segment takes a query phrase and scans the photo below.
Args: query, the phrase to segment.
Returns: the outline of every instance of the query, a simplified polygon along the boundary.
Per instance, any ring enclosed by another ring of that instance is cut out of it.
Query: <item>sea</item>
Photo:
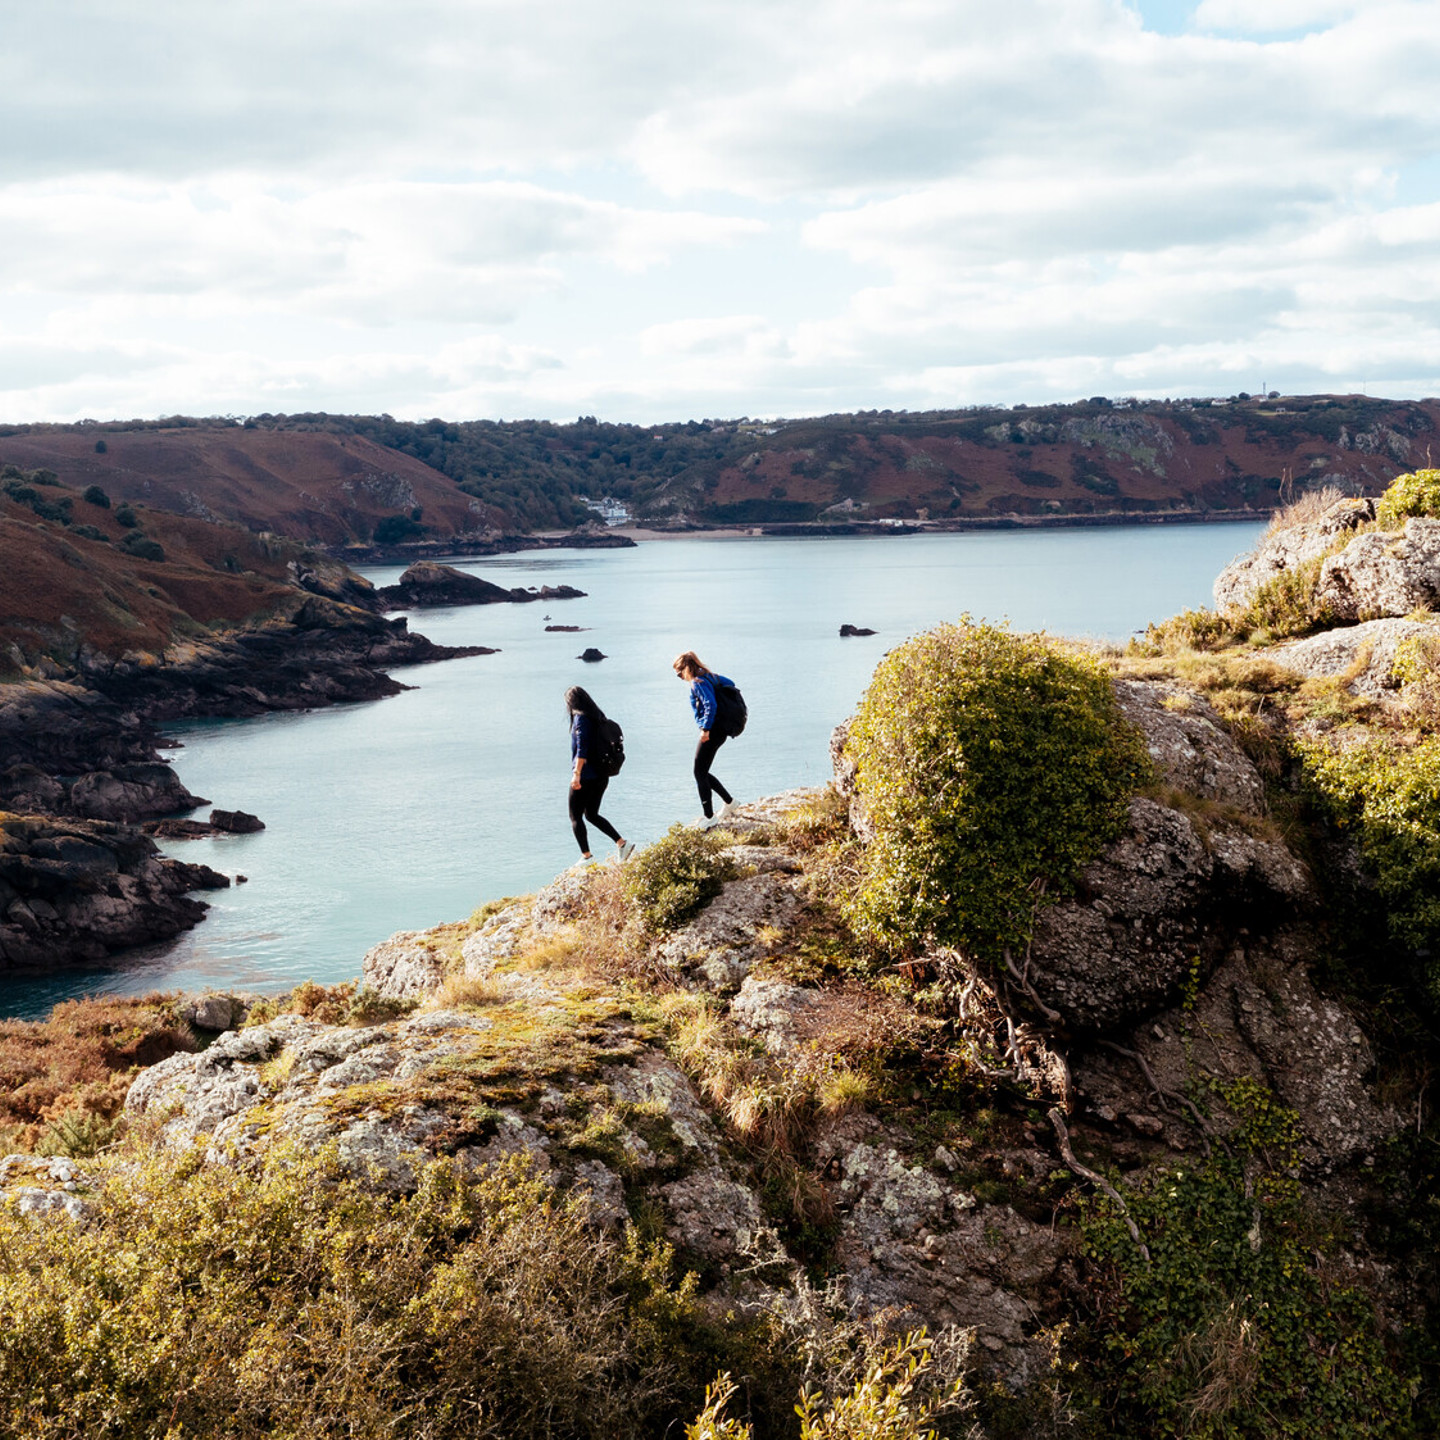
[[[581,684],[623,728],[627,758],[601,809],[622,834],[642,845],[701,813],[690,770],[698,732],[671,659],[687,648],[741,687],[751,714],[745,734],[723,745],[713,770],[739,801],[827,781],[829,733],[853,710],[879,658],[911,634],[962,617],[1121,644],[1151,621],[1209,603],[1214,576],[1259,539],[1259,522],[849,537],[691,537],[646,541],[633,548],[556,550],[451,562],[506,587],[577,586],[585,598],[411,611],[408,623],[438,643],[492,645],[497,653],[393,671],[409,689],[383,701],[252,718],[171,725],[167,756],[188,788],[221,808],[255,812],[267,827],[256,834],[164,843],[167,852],[246,880],[205,896],[210,914],[179,940],[114,957],[102,966],[37,977],[0,977],[0,1015],[40,1019],[57,1001],[85,994],[231,988],[276,993],[308,978],[331,984],[358,976],[365,951],[395,933],[463,918],[486,901],[535,890],[580,858],[565,809],[570,765],[565,689]],[[401,567],[368,567],[375,584],[394,583]],[[840,638],[845,624],[873,630],[872,636]],[[611,853],[603,837],[591,834],[596,857]],[[591,663],[578,658],[590,646],[606,657]]]

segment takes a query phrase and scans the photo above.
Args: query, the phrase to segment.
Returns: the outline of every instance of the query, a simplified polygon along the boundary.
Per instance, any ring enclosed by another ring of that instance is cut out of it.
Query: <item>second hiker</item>
[[[585,859],[592,859],[585,820],[617,843],[619,858],[625,860],[635,850],[598,811],[611,777],[624,762],[623,737],[617,724],[608,719],[585,690],[577,686],[566,690],[565,701],[569,712],[573,768],[569,796],[569,815],[576,840]]]

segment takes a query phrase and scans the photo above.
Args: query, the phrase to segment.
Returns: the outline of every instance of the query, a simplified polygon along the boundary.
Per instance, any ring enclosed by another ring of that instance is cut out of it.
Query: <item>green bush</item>
[[[84,489],[82,497],[87,503],[106,509],[110,508],[110,500],[106,491],[99,484],[91,484]],[[105,442],[96,442],[100,445]]]
[[[941,627],[897,647],[879,665],[851,726],[849,746],[874,838],[864,851],[862,881],[852,905],[852,918],[861,929],[901,949],[939,942],[992,961],[1027,939],[1037,903],[1054,897],[1124,828],[1129,797],[1150,773],[1143,740],[1119,715],[1110,682],[1092,660],[1063,652],[1044,638],[964,622]]]
[[[636,855],[625,867],[625,886],[628,897],[636,907],[643,927],[652,933],[663,933],[677,929],[720,892],[724,882],[733,875],[733,866],[724,853],[719,835],[676,823],[665,836]]]
[[[425,532],[426,527],[408,515],[401,514],[384,517],[376,525],[373,534],[373,541],[377,544],[394,544],[418,537]]]
[[[123,502],[115,509],[115,519],[123,528],[132,529],[139,525],[139,519],[135,511],[128,502]]]
[[[1317,594],[1324,556],[1317,556],[1291,569],[1283,570],[1256,588],[1243,610],[1230,618],[1239,631],[1263,631],[1271,640],[1307,634],[1331,624],[1333,617],[1327,605],[1319,599]],[[1334,545],[1329,553],[1343,548],[1348,536]]]
[[[1373,876],[1392,939],[1411,950],[1427,950],[1437,957],[1430,962],[1427,981],[1433,997],[1440,1002],[1440,738],[1431,737],[1407,747],[1384,737],[1338,749],[1320,740],[1297,740],[1296,751],[1312,791],[1340,827],[1354,833],[1362,859]]]
[[[1407,517],[1440,517],[1440,469],[1422,469],[1396,477],[1377,502],[1377,520],[1386,528],[1395,528]]]
[[[121,540],[121,548],[126,552],[140,559],[159,562],[165,560],[165,551],[159,543],[137,530],[133,530]]]
[[[1152,1257],[1147,1264],[1110,1201],[1098,1200],[1088,1207],[1083,1227],[1086,1255],[1101,1273],[1099,1326],[1093,1353],[1083,1365],[1111,1433],[1125,1435],[1191,1435],[1214,1440],[1364,1440],[1408,1433],[1411,1385],[1388,1358],[1371,1297],[1339,1278],[1344,1269],[1302,1209],[1300,1185],[1290,1177],[1299,1165],[1297,1120],[1254,1081],[1239,1080],[1221,1091],[1237,1121],[1234,1156],[1216,1151],[1202,1166],[1166,1168],[1124,1199]]]
[[[156,1160],[109,1185],[101,1224],[77,1226],[0,1211],[0,1434],[32,1437],[332,1437],[594,1437],[649,1436],[700,1405],[701,1372],[683,1337],[696,1316],[691,1283],[668,1283],[668,1251],[610,1239],[590,1222],[584,1202],[562,1200],[520,1160],[475,1179],[447,1160],[425,1167],[417,1194],[399,1199],[368,1191],[332,1162],[279,1155],[257,1176],[187,1160],[177,1169]]]

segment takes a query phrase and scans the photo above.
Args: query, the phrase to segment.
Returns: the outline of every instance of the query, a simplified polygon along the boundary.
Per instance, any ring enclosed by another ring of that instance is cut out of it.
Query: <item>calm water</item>
[[[855,539],[685,539],[610,551],[570,551],[456,562],[507,586],[569,583],[589,593],[581,600],[412,613],[411,624],[438,642],[496,645],[501,653],[395,672],[413,690],[380,702],[303,714],[176,725],[173,764],[193,793],[258,814],[268,826],[260,835],[171,843],[168,852],[249,877],[248,884],[208,895],[214,909],[201,925],[178,942],[111,968],[0,984],[0,1014],[38,1015],[58,999],[81,993],[220,986],[280,989],[306,977],[332,981],[356,976],[364,951],[393,932],[462,917],[486,899],[532,890],[578,858],[565,810],[570,758],[563,690],[582,683],[625,728],[628,758],[602,809],[623,834],[642,843],[700,812],[689,771],[697,732],[670,659],[686,647],[741,685],[752,713],[746,735],[722,748],[714,771],[740,800],[827,779],[829,730],[850,712],[884,650],[922,628],[969,613],[1022,628],[1122,640],[1150,620],[1209,602],[1212,579],[1235,555],[1253,546],[1260,526],[1232,524]],[[845,622],[877,630],[871,638],[837,638]],[[584,634],[544,633],[550,621],[588,627]],[[593,666],[575,658],[589,644],[609,657]],[[393,583],[399,567],[368,570],[375,583]]]

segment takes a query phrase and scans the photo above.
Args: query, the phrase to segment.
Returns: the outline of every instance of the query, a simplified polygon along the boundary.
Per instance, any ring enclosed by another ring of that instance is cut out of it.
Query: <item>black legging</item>
[[[618,843],[622,837],[599,813],[599,806],[608,786],[609,776],[596,774],[592,778],[588,764],[583,773],[580,787],[569,790],[569,814],[574,834],[583,855],[590,852],[585,822],[586,818],[602,833]]]
[[[725,804],[731,803],[732,797],[720,781],[710,774],[710,767],[719,748],[727,737],[712,730],[709,739],[700,739],[695,753],[694,772],[703,812],[706,817],[712,816],[712,794],[717,794]]]

